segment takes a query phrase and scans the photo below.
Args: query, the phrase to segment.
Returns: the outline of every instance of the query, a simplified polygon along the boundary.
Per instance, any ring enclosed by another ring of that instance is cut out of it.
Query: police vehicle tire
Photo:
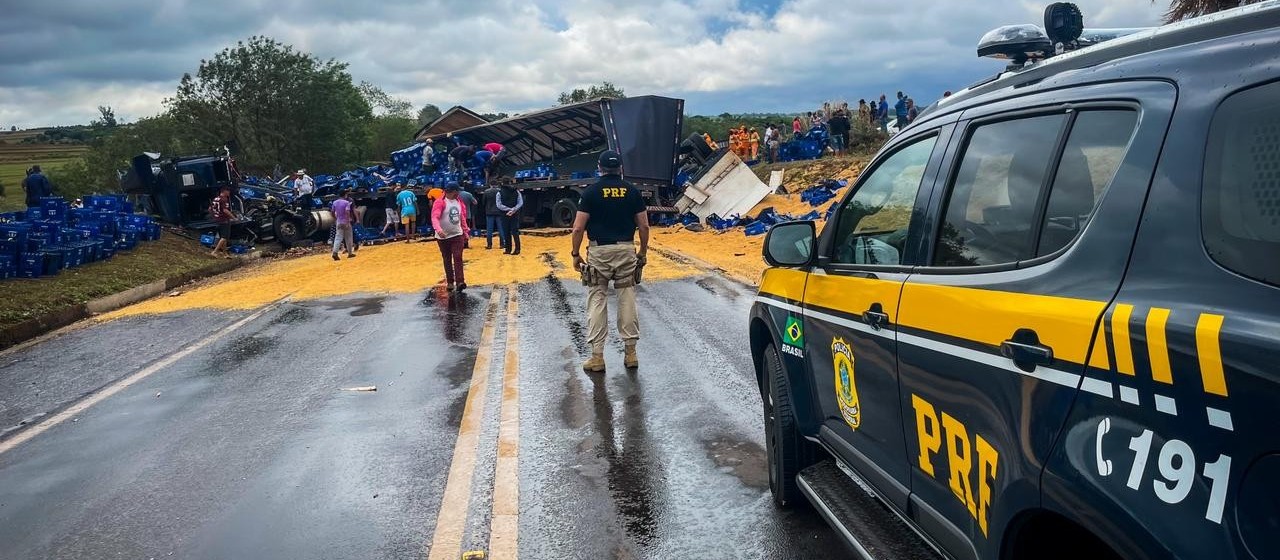
[[[762,366],[766,375],[763,402],[770,490],[775,503],[780,508],[794,508],[808,503],[797,486],[796,477],[800,471],[816,462],[813,445],[799,433],[790,396],[790,391],[776,346],[770,345],[764,350]]]
[[[299,222],[300,221],[284,215],[275,217],[273,224],[273,228],[277,241],[286,249],[290,248],[303,239],[302,226]]]
[[[578,208],[578,204],[576,200],[566,197],[559,200],[552,206],[551,213],[551,219],[553,227],[571,227],[575,219]]]

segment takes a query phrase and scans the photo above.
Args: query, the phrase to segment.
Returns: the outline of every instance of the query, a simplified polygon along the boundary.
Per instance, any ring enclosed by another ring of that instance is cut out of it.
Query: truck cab
[[[766,271],[750,316],[751,348],[761,389],[772,494],[782,507],[812,504],[863,557],[987,559],[1059,557],[1132,558],[1280,558],[1280,442],[1269,411],[1280,398],[1280,161],[1276,148],[1280,125],[1280,4],[1265,3],[1123,37],[1026,65],[945,99],[889,140],[821,229],[811,221],[779,224],[765,238]]]

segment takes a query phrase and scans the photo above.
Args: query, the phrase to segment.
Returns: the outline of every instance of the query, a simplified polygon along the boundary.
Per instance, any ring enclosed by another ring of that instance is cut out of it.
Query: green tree
[[[84,159],[77,159],[45,171],[54,188],[54,194],[65,198],[69,200],[82,197],[86,195],[107,190],[117,190],[116,188],[106,189],[101,188],[101,180],[91,170]]]
[[[605,81],[598,85],[593,85],[586,89],[577,88],[569,92],[561,92],[558,99],[558,105],[567,105],[591,100],[603,97],[612,98],[621,98],[625,97],[624,90],[610,82]]]
[[[1173,0],[1165,16],[1166,22],[1174,22],[1201,16],[1261,1],[1262,0]]]
[[[407,119],[412,118],[412,102],[390,96],[380,88],[368,82],[361,82],[358,87],[360,93],[375,115],[384,115]]]
[[[481,117],[490,122],[493,122],[509,118],[511,116],[504,112],[499,112],[497,113],[487,113],[481,114]]]
[[[442,115],[442,111],[435,104],[427,104],[422,107],[418,113],[417,120],[419,126],[424,126],[436,120]]]
[[[362,162],[367,155],[368,136],[366,126],[372,117],[372,108],[360,90],[353,84],[346,65],[333,60],[323,61],[266,37],[255,36],[202,61],[196,74],[183,76],[175,96],[167,101],[167,107],[174,120],[201,145],[220,146],[233,141],[239,147],[239,159],[246,168],[269,168],[278,163],[288,168],[305,167],[320,172],[336,172],[346,166]]]
[[[118,123],[113,110],[110,106],[98,106],[98,110],[101,115],[99,119],[92,121],[91,126],[102,128],[114,128],[118,126]]]

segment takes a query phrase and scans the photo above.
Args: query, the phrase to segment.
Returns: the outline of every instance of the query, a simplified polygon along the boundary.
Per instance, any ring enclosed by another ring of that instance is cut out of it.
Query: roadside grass
[[[210,256],[208,250],[192,240],[165,232],[158,241],[142,243],[132,251],[119,253],[109,261],[93,263],[61,272],[58,276],[35,279],[20,279],[0,280],[0,327],[7,327],[47,313],[181,274],[194,271],[221,260]]]

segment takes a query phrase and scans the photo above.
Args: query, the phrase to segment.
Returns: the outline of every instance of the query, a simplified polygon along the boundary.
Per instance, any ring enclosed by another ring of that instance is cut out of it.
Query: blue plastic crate
[[[47,247],[39,253],[41,255],[43,267],[42,272],[43,275],[57,275],[65,266],[65,252],[63,248],[54,246],[55,247]]]

